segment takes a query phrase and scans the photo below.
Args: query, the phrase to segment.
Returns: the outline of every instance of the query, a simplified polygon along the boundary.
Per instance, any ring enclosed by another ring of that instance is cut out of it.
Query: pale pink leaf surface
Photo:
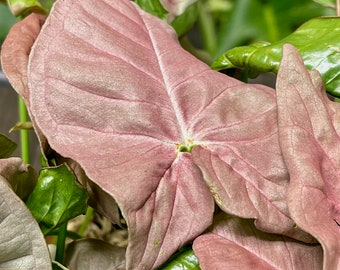
[[[129,226],[129,245],[127,251],[127,269],[148,269],[160,265],[179,247],[199,235],[211,224],[214,207],[213,195],[223,197],[229,188],[239,188],[240,185],[226,184],[216,193],[210,184],[210,163],[202,164],[212,154],[223,163],[218,170],[230,169],[236,171],[224,176],[223,181],[233,183],[240,181],[243,185],[256,187],[248,192],[242,191],[231,205],[223,204],[223,209],[244,217],[257,218],[262,227],[270,231],[292,234],[301,239],[299,233],[291,233],[293,223],[289,216],[285,201],[285,192],[288,176],[279,151],[276,120],[275,96],[273,89],[257,86],[249,86],[214,71],[183,50],[178,44],[174,31],[166,24],[141,10],[129,1],[117,1],[113,3],[102,1],[77,1],[66,0],[57,2],[46,22],[32,50],[29,66],[30,110],[53,149],[65,157],[70,157],[80,164],[89,178],[116,200]],[[193,148],[192,154],[178,152],[182,145],[189,147],[193,144],[200,145]],[[242,209],[236,205],[247,200]],[[279,217],[279,221],[273,222],[272,215]],[[254,209],[249,213],[244,211],[246,207]]]
[[[13,191],[8,181],[12,179],[19,170],[22,174],[26,173],[25,169],[26,165],[18,158],[10,158],[6,159],[0,159],[0,269],[15,269],[22,270],[31,269],[44,270],[52,269],[51,261],[48,248],[43,235],[38,224],[24,203]]]
[[[256,229],[252,220],[246,220],[220,213],[216,218],[210,232],[200,236],[195,239],[193,246],[195,254],[198,257],[201,270],[247,269],[275,270],[298,269],[320,270],[322,266],[322,259],[323,255],[321,246],[319,244],[311,245],[296,241],[290,238],[278,235],[266,233]]]
[[[321,243],[324,250],[324,269],[340,269],[340,228],[337,223],[340,219],[340,141],[339,137],[340,105],[330,101],[327,97],[320,75],[316,71],[308,72],[305,67],[296,49],[290,45],[285,45],[283,52],[283,58],[278,75],[277,90],[278,113],[280,141],[284,158],[290,173],[290,183],[288,191],[288,200],[289,210],[297,225],[314,236]]]
[[[67,245],[67,248],[65,253],[64,264],[68,269],[85,270],[107,270],[105,269],[114,270],[125,270],[125,248],[112,245],[102,240],[89,238],[82,239],[76,240]]]

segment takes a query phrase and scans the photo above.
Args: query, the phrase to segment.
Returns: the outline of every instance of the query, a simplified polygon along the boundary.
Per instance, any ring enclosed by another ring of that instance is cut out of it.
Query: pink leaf
[[[280,142],[285,161],[288,167],[291,178],[288,193],[288,202],[290,212],[297,225],[317,238],[323,246],[324,252],[324,269],[338,269],[340,265],[340,228],[337,223],[340,219],[340,159],[339,120],[340,104],[335,104],[328,99],[320,76],[316,71],[308,72],[305,67],[296,49],[290,45],[285,45],[283,53],[283,58],[278,76],[277,87],[277,94]]]
[[[5,51],[6,53],[1,52],[1,60],[2,68],[9,81],[19,94],[22,96],[28,106],[29,99],[28,101],[27,77],[27,73],[28,57],[30,53],[33,44],[38,35],[43,24],[45,20],[45,16],[36,14],[32,14],[26,17],[23,21],[15,24],[11,29],[10,34],[6,38],[2,46],[2,51]],[[15,56],[15,61],[12,60]]]
[[[224,211],[256,219],[260,227],[269,231],[284,233],[305,240],[306,236],[299,230],[294,228],[286,206],[285,193],[289,178],[279,150],[276,120],[276,107],[274,90],[264,87],[247,85],[212,70],[181,48],[172,29],[165,23],[142,11],[130,1],[117,1],[113,2],[64,0],[56,2],[30,54],[28,77],[30,93],[30,111],[52,148],[64,157],[71,158],[79,163],[93,183],[92,188],[98,188],[117,202],[129,226],[129,245],[127,249],[127,269],[148,269],[159,266],[177,249],[200,234],[211,224],[214,208],[213,195]],[[190,150],[193,146],[192,153],[181,153],[183,149]],[[239,196],[234,196],[241,189]]]
[[[43,235],[37,222],[22,200],[16,195],[12,189],[19,187],[12,181],[21,174],[21,177],[25,177],[30,174],[29,170],[27,165],[23,163],[21,159],[12,157],[7,159],[0,159],[0,269],[28,269],[47,270],[52,269],[51,261],[49,251]]]
[[[198,258],[202,270],[219,269],[256,269],[267,270],[305,269],[316,270],[321,268],[322,264],[322,250],[320,245],[309,245],[281,236],[262,232],[256,229],[252,220],[244,220],[223,214],[219,214],[216,218],[213,228],[211,232],[196,238],[193,247],[195,254]]]

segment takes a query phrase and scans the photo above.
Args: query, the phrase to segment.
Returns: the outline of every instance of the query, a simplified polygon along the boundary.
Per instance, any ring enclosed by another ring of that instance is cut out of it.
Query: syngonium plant
[[[128,269],[153,269],[161,266],[174,252],[188,243],[193,243],[193,249],[202,269],[227,269],[236,265],[243,269],[292,269],[337,269],[339,265],[339,179],[339,150],[340,110],[339,105],[328,100],[321,78],[317,71],[307,71],[296,49],[290,44],[283,45],[283,55],[278,74],[276,91],[266,86],[246,84],[213,70],[179,46],[176,34],[169,25],[142,10],[132,2],[124,0],[110,1],[64,0],[57,1],[46,20],[43,16],[32,14],[14,27],[3,45],[1,57],[3,69],[12,85],[24,99],[44,150],[52,149],[66,159],[90,194],[98,209],[113,222],[119,221],[119,208],[128,225],[129,239],[124,266]],[[121,263],[111,267],[121,268]]]

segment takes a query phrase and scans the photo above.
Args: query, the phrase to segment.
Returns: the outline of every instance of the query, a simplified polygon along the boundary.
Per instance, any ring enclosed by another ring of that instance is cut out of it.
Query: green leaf
[[[31,12],[33,12],[43,14],[47,14],[48,12],[41,4],[38,0],[8,0],[7,2],[10,9],[12,13],[16,16],[26,15]]]
[[[219,23],[217,49],[213,56],[214,59],[226,51],[236,46],[240,46],[262,40],[266,40],[271,42],[275,42],[285,37],[293,32],[297,27],[308,20],[319,16],[328,15],[335,15],[334,10],[320,6],[320,5],[310,0],[287,0],[283,1],[273,0],[238,0],[233,2],[233,6],[232,10],[226,9],[223,13],[218,15],[221,19]]]
[[[237,47],[230,50],[225,53],[212,64],[212,68],[219,70],[223,69],[234,68],[243,69],[248,71],[250,76],[254,77],[263,72],[273,72],[277,73],[282,56],[282,47],[284,43],[289,43],[295,46],[301,55],[307,68],[311,70],[315,69],[319,71],[322,77],[328,92],[336,97],[340,97],[340,17],[321,17],[310,20],[297,29],[295,32],[283,39],[270,45],[267,43],[258,43],[248,46]]]
[[[323,6],[332,8],[336,8],[336,0],[312,0],[315,2]]]
[[[0,4],[0,43],[4,40],[13,24],[17,22],[17,20],[10,11],[6,5]]]
[[[135,1],[138,5],[140,7],[147,12],[163,20],[166,20],[168,15],[168,13],[164,8],[160,2],[159,0],[135,0]]]
[[[175,30],[178,36],[181,36],[191,29],[196,21],[198,16],[198,2],[195,2],[195,3],[189,6],[184,12],[184,13],[174,19],[171,23],[171,25]]]
[[[200,270],[199,263],[197,258],[194,253],[192,249],[188,249],[183,250],[185,251],[180,252],[172,257],[169,261],[160,268],[160,270],[180,270],[178,269],[185,270]]]
[[[14,126],[10,129],[10,133],[11,132],[15,130],[29,130],[33,129],[33,126],[31,121],[26,121],[28,122],[19,122],[14,125],[16,126]]]
[[[11,156],[11,155],[15,150],[17,146],[17,144],[4,135],[0,133],[0,158],[6,158]]]
[[[86,212],[86,203],[88,196],[86,190],[79,187],[76,183],[76,178],[66,164],[56,167],[48,168],[41,170],[37,184],[34,190],[29,197],[26,204],[38,222],[44,235],[61,225],[70,219]]]

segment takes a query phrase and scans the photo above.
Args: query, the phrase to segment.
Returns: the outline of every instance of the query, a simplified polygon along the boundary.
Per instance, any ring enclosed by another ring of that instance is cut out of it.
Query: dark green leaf
[[[45,234],[64,223],[70,219],[86,212],[86,203],[88,196],[86,191],[78,186],[74,175],[66,165],[62,165],[57,167],[48,168],[41,170],[37,185],[27,201],[27,205],[38,222],[44,234]]]
[[[313,19],[305,23],[293,33],[287,37],[270,45],[263,43],[259,43],[249,46],[237,47],[228,51],[215,61],[211,66],[215,69],[219,69],[236,68],[248,70],[251,75],[255,76],[262,72],[277,72],[278,70],[282,55],[282,48],[283,44],[288,43],[293,44],[299,51],[303,59],[305,64],[308,69],[315,69],[320,72],[328,92],[335,96],[340,96],[340,39],[340,17],[322,17]]]
[[[0,158],[6,158],[11,156],[11,155],[15,150],[17,146],[17,144],[4,135],[2,134],[0,134]]]
[[[182,251],[174,256],[165,264],[159,269],[161,270],[198,270],[200,269],[198,260],[194,253],[192,249],[190,247],[190,249]]]

